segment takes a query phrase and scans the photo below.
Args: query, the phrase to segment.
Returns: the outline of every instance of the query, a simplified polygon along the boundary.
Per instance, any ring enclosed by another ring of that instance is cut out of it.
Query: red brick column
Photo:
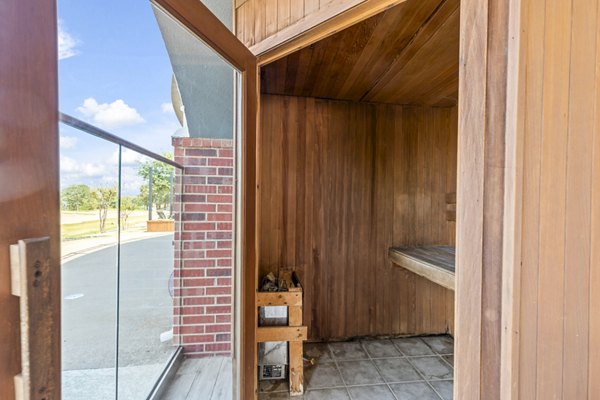
[[[232,348],[232,306],[233,254],[233,178],[234,171],[233,141],[198,138],[173,138],[175,161],[185,166],[183,176],[178,175],[176,179],[183,193],[175,198],[175,210],[181,210],[181,230],[175,233],[175,250],[175,282],[174,337],[176,343],[181,343],[187,356],[199,356],[230,355]]]

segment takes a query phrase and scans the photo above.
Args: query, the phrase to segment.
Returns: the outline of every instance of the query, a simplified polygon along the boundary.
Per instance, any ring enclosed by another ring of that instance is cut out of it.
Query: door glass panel
[[[121,184],[120,215],[121,219],[119,265],[119,296],[118,399],[134,400],[147,398],[171,357],[174,349],[173,334],[173,301],[175,288],[174,241],[175,229],[180,226],[174,223],[178,213],[174,206],[174,195],[178,193],[175,180],[175,168],[168,164],[142,155],[130,150],[126,150],[121,167]]]
[[[60,161],[61,199],[62,325],[62,382],[64,399],[113,399],[115,391],[116,303],[118,225],[117,190],[119,173],[118,158],[118,146],[61,124],[61,148]],[[112,154],[113,158],[107,161],[98,154]]]
[[[186,355],[193,358],[186,369],[196,375],[189,392],[198,394],[198,398],[232,398],[236,379],[233,369],[234,361],[235,286],[236,279],[234,246],[235,200],[237,134],[239,127],[240,73],[217,53],[161,9],[155,7],[155,14],[169,54],[180,94],[185,123],[184,138],[176,138],[178,159],[185,166],[185,174],[182,178],[181,197],[176,198],[181,206],[181,239],[176,241],[181,248],[180,290],[176,291],[181,304],[176,313],[180,319],[180,324],[174,327],[174,332]],[[195,387],[201,384],[207,387]]]

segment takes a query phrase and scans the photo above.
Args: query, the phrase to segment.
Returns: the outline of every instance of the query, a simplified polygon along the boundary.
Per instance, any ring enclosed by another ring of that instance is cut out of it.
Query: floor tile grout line
[[[410,363],[420,376],[422,376],[422,377],[425,382],[435,393],[441,400],[445,400],[444,399],[425,377],[421,372],[411,361],[407,359],[409,363]]]
[[[443,396],[433,387],[428,379],[425,379],[425,377],[417,367],[413,363],[410,358],[416,358],[420,356],[406,356],[407,361],[410,363],[420,376],[422,376],[427,385],[433,390],[440,399],[444,400]],[[429,345],[422,337],[416,337],[423,343],[435,354],[432,354],[442,360],[442,362],[446,363],[442,356],[438,354],[438,352]],[[395,345],[392,340],[392,344],[403,354],[405,354],[399,347]],[[454,369],[452,365],[452,382],[454,382]]]
[[[379,375],[384,382],[388,389],[396,400],[400,400],[396,395],[385,378],[381,372],[381,371],[376,362],[372,359],[371,355],[368,351],[364,345],[362,341],[361,340],[360,344],[363,349],[367,354],[367,355],[371,360],[371,361],[375,367]],[[392,345],[393,347],[393,342]]]
[[[340,368],[338,364],[338,361],[334,354],[333,350],[331,348],[329,343],[326,343],[327,347],[328,351],[329,349],[330,356],[334,363],[337,371],[342,381],[343,385],[344,388],[350,399],[351,400],[353,400],[350,391],[349,391],[342,373]]]
[[[450,356],[454,357],[454,355],[452,354],[443,354],[445,355],[440,355],[440,358],[448,365],[452,368],[453,374],[453,378],[454,376],[454,365],[449,362],[445,357]]]

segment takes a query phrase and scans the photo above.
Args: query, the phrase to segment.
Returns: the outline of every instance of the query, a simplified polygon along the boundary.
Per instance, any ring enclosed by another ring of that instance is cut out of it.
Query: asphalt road
[[[169,279],[173,270],[173,235],[169,235],[127,243],[121,246],[119,328],[119,366],[124,367],[166,363],[174,350],[171,341],[160,342],[160,334],[172,328],[172,301],[169,291]],[[114,368],[116,359],[117,315],[116,301],[117,293],[117,245],[79,257],[62,265],[62,358],[63,370],[74,370]]]

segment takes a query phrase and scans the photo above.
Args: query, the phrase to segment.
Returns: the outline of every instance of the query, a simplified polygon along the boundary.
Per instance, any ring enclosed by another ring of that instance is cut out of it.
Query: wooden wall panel
[[[386,10],[406,0],[334,0],[330,1],[320,0],[248,0],[235,3],[235,17],[236,35],[254,54],[267,57],[269,62],[302,48],[342,30],[354,24]],[[303,35],[310,31],[310,35]]]
[[[297,268],[305,287],[305,321],[308,325],[310,339],[329,339],[368,335],[434,333],[445,332],[453,326],[453,293],[390,263],[386,257],[389,246],[405,244],[454,244],[454,223],[446,221],[445,194],[456,189],[456,108],[423,108],[321,100],[310,98],[263,95],[261,99],[262,129],[261,180],[260,263],[261,275],[284,266]]]
[[[573,0],[558,2],[543,0],[522,1],[522,33],[521,43],[525,72],[520,76],[524,102],[521,110],[523,143],[523,178],[520,205],[522,216],[521,236],[519,341],[517,356],[517,397],[523,399],[594,399],[600,396],[600,321],[598,309],[600,302],[599,272],[600,192],[600,66],[600,8],[597,1]]]

